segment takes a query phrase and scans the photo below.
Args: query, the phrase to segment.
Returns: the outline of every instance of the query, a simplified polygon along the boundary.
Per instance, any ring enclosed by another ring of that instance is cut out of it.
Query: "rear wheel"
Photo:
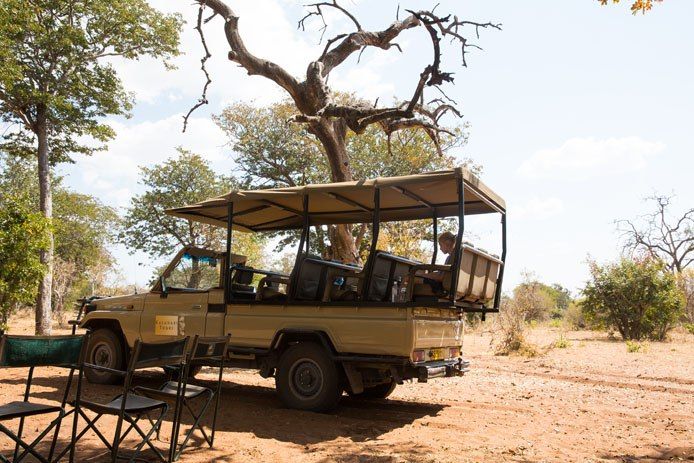
[[[282,355],[277,368],[276,379],[276,386],[280,399],[284,405],[290,408],[320,412],[330,411],[336,407],[342,392],[337,366],[320,345],[310,342],[305,342],[290,346]]]
[[[115,333],[110,329],[106,328],[95,330],[90,336],[86,358],[86,362],[96,365],[118,370],[123,370],[124,359],[123,346],[120,336]],[[95,370],[90,368],[85,368],[84,373],[87,378],[91,383],[104,384],[114,384],[123,378],[118,375],[104,371]]]
[[[363,392],[359,393],[354,393],[348,392],[349,396],[355,399],[384,399],[388,397],[394,390],[396,386],[396,382],[392,380],[390,382],[381,384],[375,386],[369,387],[364,388]]]

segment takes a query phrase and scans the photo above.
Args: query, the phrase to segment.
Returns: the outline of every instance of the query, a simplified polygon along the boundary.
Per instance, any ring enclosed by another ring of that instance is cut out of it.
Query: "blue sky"
[[[494,1],[442,1],[437,11],[454,13],[462,19],[503,23],[503,31],[482,31],[477,43],[485,49],[468,55],[468,68],[460,68],[459,49],[448,47],[444,68],[455,72],[456,82],[446,92],[459,103],[470,132],[469,144],[454,154],[471,158],[484,166],[483,180],[506,199],[509,212],[509,248],[506,290],[518,283],[522,270],[534,271],[542,281],[562,283],[573,290],[581,287],[587,276],[587,256],[603,261],[615,258],[620,253],[614,219],[634,217],[649,210],[642,198],[656,193],[677,194],[676,212],[694,204],[694,143],[692,139],[694,98],[694,34],[688,22],[694,14],[694,1],[666,0],[646,15],[631,16],[627,4],[602,7],[594,0]],[[132,118],[111,120],[119,135],[107,151],[59,168],[70,187],[94,195],[116,208],[126,207],[131,196],[140,192],[137,166],[156,164],[173,155],[178,145],[205,155],[221,173],[233,168],[234,154],[210,118],[228,103],[239,100],[267,104],[285,96],[275,85],[259,77],[251,77],[225,58],[228,50],[219,20],[214,20],[205,27],[213,57],[208,64],[214,81],[209,94],[211,104],[194,113],[187,134],[181,134],[181,117],[197,99],[204,80],[199,70],[200,44],[192,30],[197,10],[189,1],[151,0],[152,5],[165,11],[181,11],[188,22],[182,38],[182,56],[175,61],[179,69],[170,72],[154,61],[114,62],[128,89],[136,93],[137,103]],[[297,32],[296,23],[304,11],[300,3],[287,0],[228,1],[240,17],[240,26],[250,51],[283,65],[298,77],[322,49],[316,29]],[[397,40],[405,52],[368,50],[358,65],[354,58],[330,77],[332,89],[353,91],[370,99],[385,101],[408,96],[431,53],[423,31],[408,31]],[[347,1],[366,29],[382,29],[394,20],[397,2]],[[143,284],[150,278],[152,265],[146,256],[115,247],[124,282]],[[332,15],[328,35],[343,31],[350,25],[340,16]],[[401,2],[401,8],[422,8],[423,2]]]

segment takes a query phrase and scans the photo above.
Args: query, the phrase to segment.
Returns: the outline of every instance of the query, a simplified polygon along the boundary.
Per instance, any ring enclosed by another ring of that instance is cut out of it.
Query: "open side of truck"
[[[344,390],[354,397],[375,398],[388,396],[395,386],[410,378],[420,381],[463,374],[469,365],[462,357],[463,313],[468,312],[498,312],[506,253],[506,217],[504,201],[465,169],[408,176],[270,190],[235,191],[215,199],[167,211],[174,216],[227,228],[226,251],[220,252],[195,248],[182,249],[148,294],[89,301],[79,326],[94,331],[90,361],[113,366],[124,360],[136,338],[150,340],[197,334],[216,336],[230,333],[230,365],[258,369],[264,377],[274,376],[280,398],[289,407],[323,411],[334,407]],[[294,267],[289,275],[250,267],[243,256],[231,254],[233,233],[292,230],[302,230]],[[328,260],[310,253],[310,227],[345,223],[371,224],[371,248],[364,266]],[[430,263],[422,263],[377,249],[381,222],[432,219],[434,254]],[[463,242],[466,215],[494,213],[501,214],[501,254],[500,258]],[[438,219],[457,216],[459,226],[450,265],[436,265]],[[209,287],[202,289],[172,285],[178,263],[188,259],[197,268],[214,269]],[[421,278],[434,271],[443,276],[441,288],[433,289]],[[105,376],[91,380],[103,382],[113,380]]]

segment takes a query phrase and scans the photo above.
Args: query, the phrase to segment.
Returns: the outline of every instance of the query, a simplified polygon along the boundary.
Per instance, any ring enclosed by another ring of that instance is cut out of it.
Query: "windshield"
[[[220,286],[220,274],[221,264],[220,259],[207,256],[194,256],[186,252],[165,279],[166,287],[173,289],[188,289],[205,290]]]

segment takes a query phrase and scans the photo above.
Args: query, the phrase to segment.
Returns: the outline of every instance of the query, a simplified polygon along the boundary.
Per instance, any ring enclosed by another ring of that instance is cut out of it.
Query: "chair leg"
[[[149,446],[159,458],[162,462],[166,463],[167,459],[155,445],[151,441],[151,437],[159,428],[168,409],[168,407],[163,407],[162,411],[156,421],[155,425],[146,433],[137,425],[139,418],[137,418],[132,422],[132,426],[142,438],[141,442],[138,445],[129,460],[129,463],[131,463],[136,460],[145,444]]]
[[[0,430],[15,442],[15,450],[16,458],[13,458],[12,463],[18,463],[22,460],[29,454],[30,454],[43,463],[50,463],[50,461],[36,451],[34,448],[53,428],[58,422],[57,418],[47,427],[29,444],[23,441],[19,435],[14,433],[4,426],[5,425],[0,424]],[[18,450],[20,447],[24,449],[20,455]]]
[[[183,441],[180,445],[177,444],[179,431],[177,428],[175,438],[172,442],[172,461],[177,461],[182,453],[188,442],[196,429],[199,429],[208,445],[212,447],[213,440],[207,434],[204,429],[200,424],[201,419],[203,418],[207,409],[215,396],[215,394],[211,393],[200,410],[197,415],[192,409],[187,400],[183,400],[182,404],[188,411],[194,420],[193,424],[186,434]],[[180,415],[178,421],[180,424]]]

